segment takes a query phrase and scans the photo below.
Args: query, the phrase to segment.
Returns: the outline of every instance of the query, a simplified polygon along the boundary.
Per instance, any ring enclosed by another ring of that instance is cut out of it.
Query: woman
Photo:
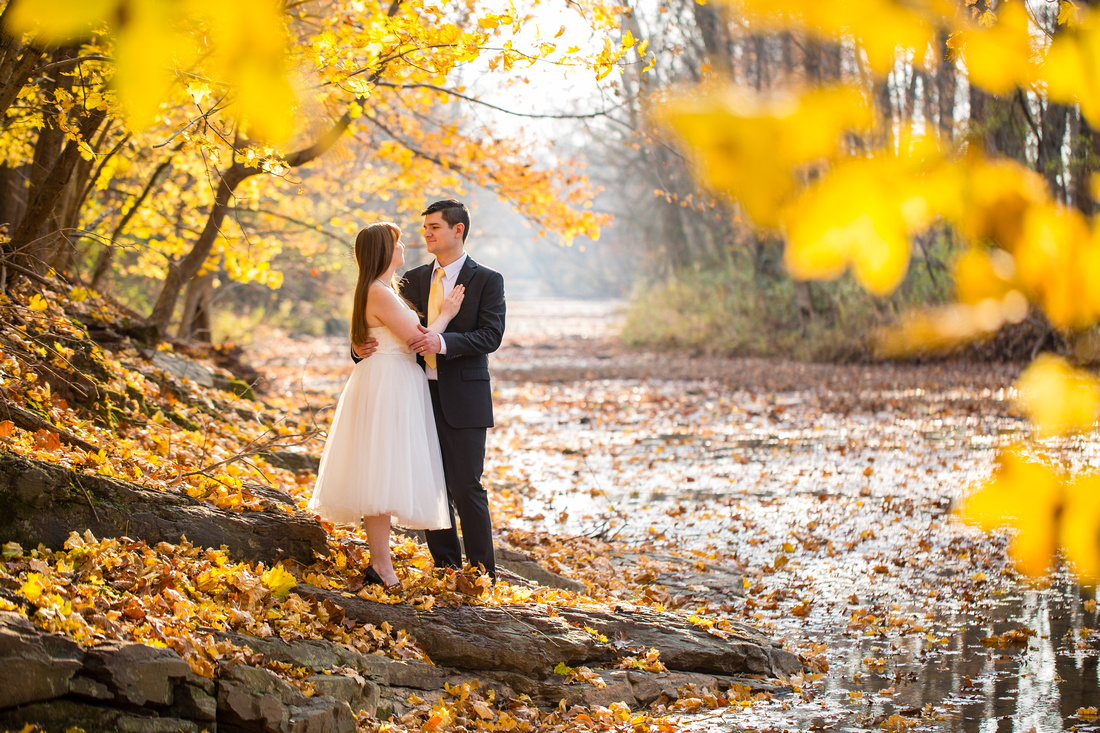
[[[354,523],[363,520],[372,562],[364,573],[364,581],[392,588],[399,584],[390,555],[389,542],[391,517],[409,529],[442,529],[451,527],[441,457],[426,377],[405,343],[418,333],[419,315],[395,290],[396,270],[405,262],[400,228],[389,222],[367,225],[356,237],[355,254],[359,272],[354,298],[351,334],[353,343],[362,344],[370,335],[379,343],[374,355],[357,363],[340,397],[322,455],[317,480],[308,508],[331,522]],[[443,302],[440,315],[428,328],[440,334],[458,311],[464,296],[464,288],[457,286]]]

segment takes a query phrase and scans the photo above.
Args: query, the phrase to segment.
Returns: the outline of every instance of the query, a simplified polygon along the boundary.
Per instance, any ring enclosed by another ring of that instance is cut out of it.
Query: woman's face
[[[405,245],[399,239],[395,242],[393,254],[390,265],[391,269],[395,269],[404,264],[404,253]]]

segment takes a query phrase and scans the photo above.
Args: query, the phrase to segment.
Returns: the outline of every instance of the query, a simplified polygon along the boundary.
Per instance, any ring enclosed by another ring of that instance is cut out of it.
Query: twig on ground
[[[90,453],[98,453],[100,448],[78,437],[67,430],[54,424],[30,411],[18,406],[4,396],[0,395],[0,403],[6,411],[9,419],[16,425],[25,430],[45,430],[56,434],[61,441]]]
[[[303,444],[319,432],[318,429],[290,435],[277,435],[263,441],[255,440],[248,444],[244,449],[233,455],[200,468],[180,474],[168,482],[169,487],[177,485],[186,478],[197,475],[209,475],[213,470],[267,451],[275,447],[291,447]],[[292,442],[283,441],[297,439]]]

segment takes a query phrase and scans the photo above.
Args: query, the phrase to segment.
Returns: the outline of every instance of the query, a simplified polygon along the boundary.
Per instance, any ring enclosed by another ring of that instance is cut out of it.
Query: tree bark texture
[[[173,156],[169,156],[166,160],[162,161],[154,171],[138,196],[131,204],[119,220],[108,241],[101,248],[95,264],[91,278],[90,285],[93,290],[100,290],[110,269],[116,243],[133,217],[151,193],[155,189],[159,179],[171,168]]]
[[[31,176],[32,183],[29,195],[29,203],[22,219],[15,231],[8,246],[18,263],[42,272],[42,262],[39,255],[41,244],[39,238],[47,222],[52,215],[81,157],[77,141],[70,139],[47,171],[37,173],[32,167]],[[89,140],[106,118],[105,110],[94,109],[79,124],[79,135],[82,140]],[[40,183],[34,184],[40,174]]]
[[[211,271],[195,277],[189,282],[186,293],[177,336],[181,340],[192,340],[207,343],[212,342],[212,327],[213,289],[215,277],[215,273]]]

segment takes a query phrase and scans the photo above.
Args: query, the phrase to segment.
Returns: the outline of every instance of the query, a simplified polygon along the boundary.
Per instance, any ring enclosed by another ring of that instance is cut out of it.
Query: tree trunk
[[[15,167],[0,164],[0,225],[6,226],[9,235],[23,218],[27,205],[27,183],[30,167],[30,163],[24,163]]]
[[[692,7],[694,19],[705,49],[708,60],[718,71],[729,74],[732,68],[728,42],[725,31],[725,26],[714,3],[693,2]]]
[[[212,343],[212,331],[213,285],[215,277],[215,272],[209,271],[191,280],[188,285],[184,306],[177,334],[178,338],[185,341],[191,340],[207,343]]]
[[[881,78],[876,77],[873,82],[872,93],[878,113],[878,127],[880,131],[877,142],[887,149],[891,149],[894,135],[894,114],[891,90],[891,74]]]
[[[45,51],[36,44],[23,45],[20,38],[13,34],[0,32],[0,119],[3,119],[7,111],[29,79]],[[17,4],[15,0],[11,0],[6,3],[0,18],[0,28],[6,28],[10,11]]]
[[[969,136],[989,154],[1002,156],[1028,165],[1026,138],[1028,134],[1026,112],[1022,107],[1023,102],[1016,99],[1016,95],[1005,97],[997,97],[978,87],[971,85],[970,90],[970,109]]]
[[[160,335],[167,333],[181,290],[199,271],[209,255],[226,215],[236,187],[247,178],[262,172],[261,168],[247,166],[237,161],[220,176],[214,202],[204,228],[192,249],[179,263],[170,263],[164,284],[147,322],[156,328]],[[329,130],[324,133],[311,145],[286,156],[284,163],[291,168],[300,167],[323,155],[343,134],[351,124],[352,118],[350,113],[345,113]],[[394,0],[390,10],[391,15],[395,14],[400,3]],[[357,103],[365,103],[365,98],[358,98]],[[377,72],[371,81],[377,81]]]
[[[1048,102],[1043,109],[1040,122],[1041,136],[1038,146],[1037,168],[1046,179],[1051,193],[1059,202],[1066,203],[1068,195],[1066,173],[1063,164],[1062,148],[1065,143],[1070,109],[1065,105]]]
[[[213,205],[204,228],[190,252],[179,263],[170,263],[163,287],[149,318],[149,324],[155,326],[162,335],[166,333],[176,307],[177,300],[184,285],[197,275],[209,255],[218,236],[236,187],[247,178],[262,172],[260,168],[246,166],[236,161],[220,178]]]
[[[904,88],[904,96],[900,101],[899,108],[903,110],[902,120],[904,124],[911,124],[914,118],[918,100],[917,87],[919,75],[916,69],[907,64],[903,66],[908,72],[908,82]],[[899,84],[899,94],[902,94],[902,85]]]
[[[766,61],[767,53],[766,40],[763,36],[757,35],[752,38],[752,43],[754,51],[753,58],[754,63],[753,86],[757,91],[761,91],[765,86],[765,79],[767,66]]]
[[[91,172],[94,161],[80,157],[77,161],[72,175],[66,185],[49,222],[43,244],[53,249],[47,261],[50,268],[64,276],[69,276],[76,259],[76,243],[73,236],[78,223],[85,183]]]
[[[1070,120],[1074,131],[1071,135],[1071,152],[1070,171],[1071,183],[1069,201],[1087,216],[1093,216],[1099,209],[1091,187],[1091,175],[1100,168],[1100,133],[1089,124],[1078,109]]]
[[[1100,212],[1100,204],[1094,196],[1091,183],[1092,175],[1100,169],[1100,132],[1083,115],[1078,104],[1069,121],[1076,129],[1076,135],[1071,135],[1070,141],[1071,149],[1070,171],[1072,191],[1071,197],[1072,203],[1088,217]],[[1100,0],[1083,0],[1083,4],[1089,7],[1094,14],[1100,8]]]
[[[799,322],[800,333],[803,337],[807,334],[809,326],[814,321],[814,312],[812,294],[809,281],[799,280],[795,280],[794,285],[795,297],[795,301]]]
[[[77,232],[81,211],[95,181],[103,171],[104,165],[121,147],[121,142],[105,155],[101,152],[113,124],[113,120],[107,120],[92,148],[97,156],[90,160],[81,157],[78,161],[73,174],[57,207],[51,225],[58,234],[48,264],[57,272],[71,279],[78,255],[77,242],[81,239]],[[124,134],[122,140],[128,139],[128,134]],[[102,221],[102,215],[96,224]],[[90,227],[94,231],[94,226]]]
[[[75,140],[70,140],[38,186],[32,186],[29,196],[30,202],[22,220],[12,236],[8,249],[14,253],[19,264],[37,271],[43,271],[40,255],[41,247],[39,236],[54,210],[65,189],[80,158],[79,146]],[[79,135],[82,140],[90,139],[105,119],[105,111],[95,108],[82,120],[79,127]]]
[[[937,123],[946,148],[950,149],[954,141],[956,124],[955,119],[957,84],[956,68],[954,62],[948,58],[947,33],[941,30],[937,40],[937,52],[940,57],[940,63],[936,74],[935,83],[937,93],[938,109]]]

